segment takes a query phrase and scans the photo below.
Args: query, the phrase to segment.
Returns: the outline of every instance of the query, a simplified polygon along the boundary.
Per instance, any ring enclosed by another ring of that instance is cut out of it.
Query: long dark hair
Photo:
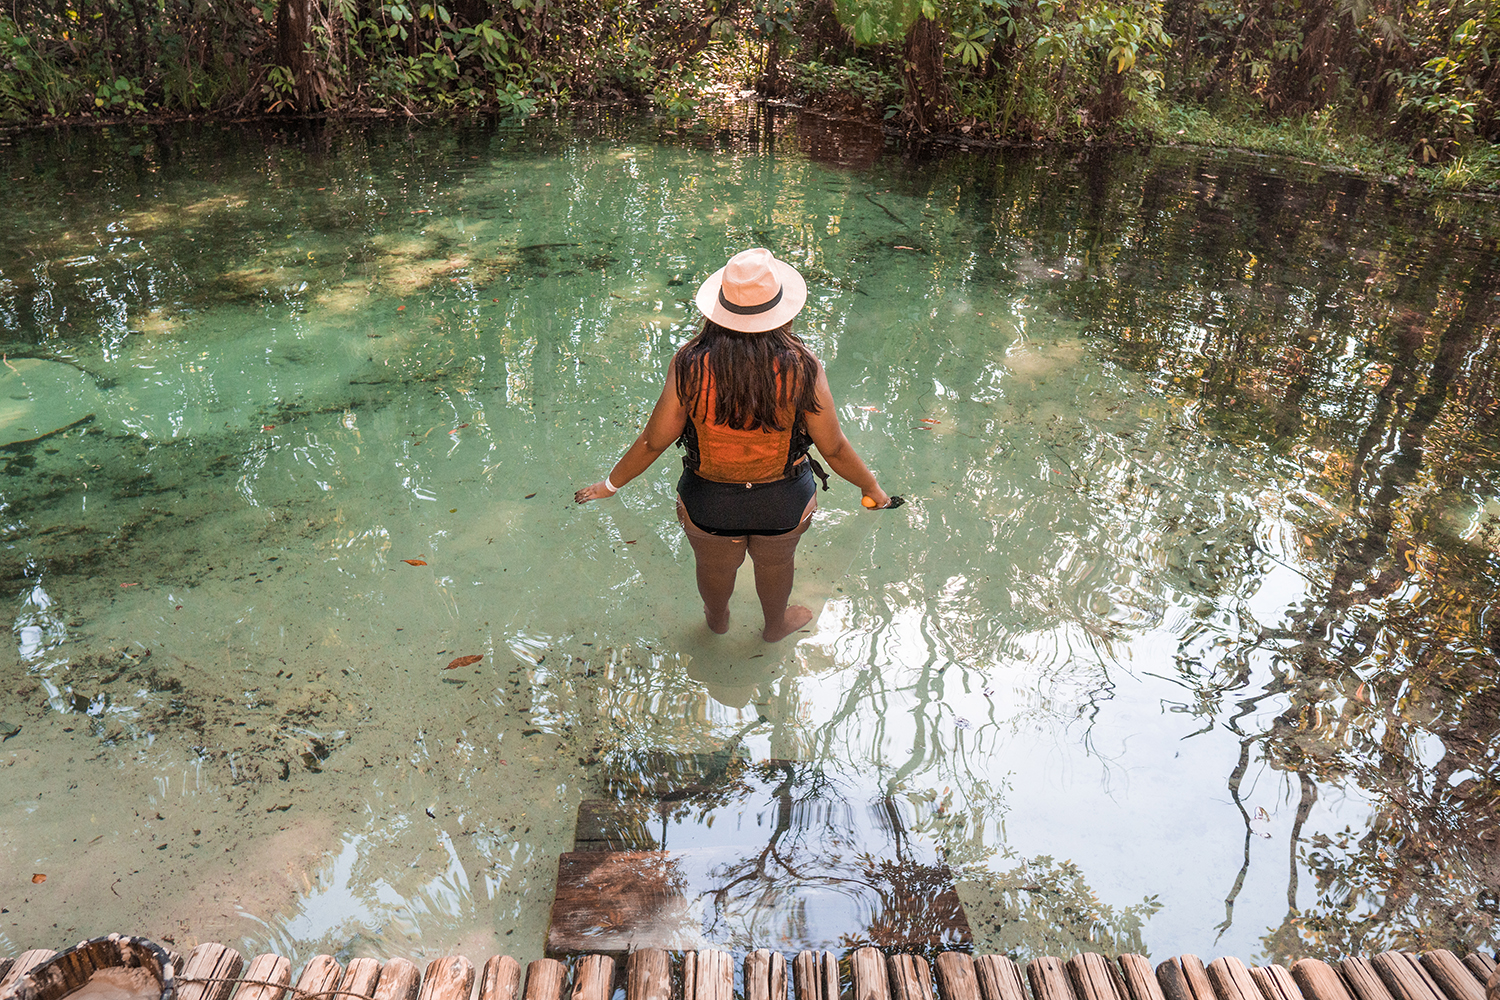
[[[693,413],[704,390],[705,372],[712,381],[715,394],[714,412],[709,418],[715,423],[742,430],[764,429],[779,432],[789,429],[780,424],[778,411],[793,403],[798,419],[803,412],[817,412],[816,387],[818,364],[813,354],[791,331],[791,322],[767,332],[745,333],[729,329],[706,319],[702,330],[679,349],[676,358],[677,395],[681,403]]]

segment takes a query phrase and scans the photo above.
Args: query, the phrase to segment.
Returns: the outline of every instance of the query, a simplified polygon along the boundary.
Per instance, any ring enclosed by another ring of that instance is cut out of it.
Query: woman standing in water
[[[806,283],[797,270],[760,247],[739,253],[701,285],[695,300],[706,318],[702,329],[673,356],[663,389],[644,430],[603,480],[575,492],[577,503],[608,497],[647,469],[675,441],[685,446],[684,471],[678,484],[677,514],[695,554],[697,580],[709,629],[723,635],[729,627],[728,603],[740,565],[748,552],[764,617],[763,639],[773,643],[800,629],[813,617],[809,608],[788,604],[793,582],[795,549],[816,507],[815,470],[828,490],[827,476],[807,452],[812,444],[836,474],[862,490],[864,506],[878,509],[893,504],[841,430],[823,365],[791,331],[791,322],[806,302]]]

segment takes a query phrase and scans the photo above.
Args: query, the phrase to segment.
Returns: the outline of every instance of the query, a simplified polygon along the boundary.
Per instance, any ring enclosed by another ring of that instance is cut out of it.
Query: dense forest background
[[[912,131],[1010,140],[1198,136],[1205,113],[1235,132],[1249,116],[1324,135],[1324,149],[1350,141],[1383,143],[1418,167],[1441,167],[1461,187],[1476,167],[1495,170],[1500,121],[1500,5],[1490,0],[646,0],[12,0],[0,12],[0,119],[31,121],[57,116],[287,112],[406,112],[468,107],[521,115],[576,101],[639,100],[686,119],[705,101],[746,90],[885,121]]]

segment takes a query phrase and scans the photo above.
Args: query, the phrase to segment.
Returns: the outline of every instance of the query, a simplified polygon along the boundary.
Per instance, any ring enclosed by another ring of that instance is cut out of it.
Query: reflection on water
[[[710,754],[738,735],[749,765],[852,774],[953,872],[977,948],[1023,955],[1091,950],[1279,957],[1404,947],[1492,948],[1500,885],[1497,740],[1497,227],[1489,205],[1432,201],[1294,164],[1188,152],[904,156],[877,137],[743,112],[701,130],[662,135],[630,118],[492,125],[101,130],[0,137],[13,194],[0,241],[0,502],[15,653],[0,662],[11,698],[0,712],[0,866],[48,875],[8,910],[0,950],[60,945],[112,929],[306,954],[541,954],[561,857],[574,847],[579,806],[606,793],[612,761],[653,753]],[[772,648],[758,641],[752,595],[737,596],[729,636],[706,632],[672,505],[671,461],[605,504],[575,507],[570,492],[608,467],[644,421],[674,347],[693,332],[692,289],[733,251],[769,244],[809,276],[803,336],[825,361],[849,436],[908,506],[871,515],[851,489],[829,493],[800,551],[797,599],[820,610],[815,630]]]

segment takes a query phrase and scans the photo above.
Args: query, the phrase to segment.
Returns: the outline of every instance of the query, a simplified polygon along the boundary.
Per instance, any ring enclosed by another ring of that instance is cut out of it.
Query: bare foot
[[[812,611],[804,606],[794,605],[789,605],[786,609],[779,627],[774,628],[768,624],[762,634],[765,642],[776,642],[797,631],[810,622],[813,617]]]
[[[727,607],[724,610],[721,617],[717,618],[705,607],[705,616],[706,622],[710,630],[716,634],[721,635],[727,633],[729,627],[730,613]]]

